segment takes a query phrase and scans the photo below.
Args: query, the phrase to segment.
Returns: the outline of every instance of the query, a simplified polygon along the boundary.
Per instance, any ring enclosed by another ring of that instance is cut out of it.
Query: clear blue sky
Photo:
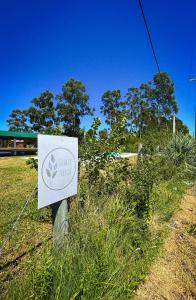
[[[97,110],[100,104],[100,98],[105,90],[119,88],[124,94],[128,87],[135,86],[150,79],[157,70],[153,58],[137,0],[77,0],[73,1],[63,0],[0,0],[0,129],[6,129],[6,120],[11,110],[17,107],[23,109],[29,106],[30,100],[46,89],[50,90],[55,94],[60,92],[62,84],[70,78],[81,80],[85,85],[90,96],[90,102]],[[194,108],[196,104],[196,82],[189,83],[188,79],[190,72],[196,76],[196,34],[196,24],[195,20],[196,0],[143,0],[143,5],[151,31],[161,70],[169,73],[175,84],[177,101],[180,109],[179,116],[189,127],[192,132],[194,125]],[[83,120],[82,125],[88,127],[92,118],[88,117]],[[194,48],[192,63],[190,68],[191,54]]]

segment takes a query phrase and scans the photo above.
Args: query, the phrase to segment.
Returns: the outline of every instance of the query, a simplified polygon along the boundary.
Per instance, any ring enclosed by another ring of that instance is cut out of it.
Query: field
[[[150,217],[146,223],[141,219],[136,218],[130,208],[123,203],[126,198],[123,185],[119,186],[116,192],[114,190],[111,195],[95,193],[91,190],[86,189],[84,182],[79,187],[79,195],[72,201],[70,215],[71,231],[64,250],[57,258],[50,250],[51,246],[51,220],[49,208],[38,210],[36,196],[32,198],[10,239],[3,250],[1,261],[1,291],[2,299],[117,299],[133,299],[136,288],[143,282],[154,260],[159,253],[162,244],[170,230],[168,225],[174,212],[178,207],[186,185],[175,179],[170,180],[163,181],[154,186],[150,198]],[[36,185],[37,177],[36,172],[28,167],[24,159],[17,157],[11,158],[0,158],[0,174],[1,178],[0,193],[2,204],[1,208],[0,227],[1,245],[2,245],[27,197]],[[85,210],[80,199],[85,201]]]
[[[1,293],[7,286],[12,279],[12,278],[25,271],[24,263],[33,255],[36,255],[37,251],[39,250],[40,244],[47,240],[51,235],[51,222],[49,209],[43,209],[39,211],[37,209],[37,200],[34,194],[28,205],[17,226],[15,231],[11,232],[11,236],[8,242],[4,246],[3,244],[28,196],[36,186],[37,182],[37,176],[36,172],[27,166],[24,157],[11,157],[9,158],[0,158],[0,197],[1,201],[0,222],[0,247],[5,246],[2,250],[2,257],[0,258],[1,272],[0,278],[1,282]]]

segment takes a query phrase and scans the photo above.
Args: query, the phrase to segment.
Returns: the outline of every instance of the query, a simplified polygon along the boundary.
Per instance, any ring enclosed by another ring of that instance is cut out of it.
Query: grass
[[[37,175],[35,171],[26,166],[26,161],[18,157],[0,158],[0,197],[1,201],[0,222],[0,247],[2,246],[8,233],[9,233],[15,220],[16,220],[18,214],[25,202],[27,197],[31,192],[35,186],[37,181]],[[40,242],[44,240],[51,235],[50,213],[48,209],[44,209],[39,211],[37,209],[37,201],[35,196],[34,196],[25,211],[16,229],[12,234],[11,238],[5,246],[1,257],[0,258],[0,263],[1,267],[25,253],[31,252],[32,248]],[[16,267],[17,266],[12,265],[8,268],[3,268],[0,275],[2,291],[6,288],[13,274],[17,275],[22,269],[22,263]]]
[[[124,200],[125,193],[120,190],[110,195],[99,195],[88,189],[84,191],[84,186],[80,187],[78,195],[71,204],[70,217],[71,232],[67,238],[64,249],[59,253],[53,253],[50,243],[46,243],[36,252],[31,252],[16,271],[11,268],[8,275],[4,271],[2,295],[4,299],[68,299],[72,300],[125,299],[133,299],[136,289],[144,279],[153,261],[158,253],[168,230],[167,222],[178,206],[185,187],[177,181],[171,180],[154,186],[150,199],[151,207],[151,217],[149,221],[140,219],[134,214],[132,206],[127,206]],[[26,196],[31,190],[36,181],[36,174],[26,166],[24,161],[19,158],[7,158],[0,161],[1,171],[4,178],[1,188],[2,193],[7,188],[6,194],[2,197],[4,201],[1,236],[5,236],[25,200]],[[45,209],[38,211],[36,207],[36,201],[34,198],[13,238],[7,246],[4,258],[4,262],[23,251],[30,250],[33,244],[49,236],[51,228],[49,210]],[[154,217],[158,218],[162,226],[155,226],[152,221]],[[7,219],[5,215],[9,215],[11,222]],[[12,182],[9,181],[12,176]]]
[[[162,223],[164,222],[168,222],[172,216],[175,211],[179,206],[180,201],[183,193],[186,187],[186,185],[180,181],[173,179],[171,180],[162,182],[154,188],[154,189],[151,196],[152,214],[158,218]]]
[[[11,294],[15,293],[17,299],[93,299],[129,299],[138,285],[143,280],[151,261],[158,251],[161,240],[161,234],[151,234],[144,223],[140,220],[134,217],[132,213],[124,207],[122,200],[119,195],[110,198],[110,202],[106,197],[99,200],[99,205],[93,203],[89,194],[85,204],[85,211],[78,210],[78,205],[77,201],[73,202],[71,215],[72,233],[68,238],[64,249],[60,256],[53,255],[48,250],[33,263],[32,274],[22,288],[21,281],[15,282],[14,288],[9,290]],[[10,294],[7,295],[9,300]]]

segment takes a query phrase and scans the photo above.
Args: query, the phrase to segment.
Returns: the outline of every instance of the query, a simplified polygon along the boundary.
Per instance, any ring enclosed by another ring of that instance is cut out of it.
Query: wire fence
[[[1,247],[0,248],[0,257],[1,257],[6,245],[7,245],[8,242],[12,237],[21,218],[25,211],[25,210],[32,199],[37,189],[37,184],[36,184],[32,191],[31,191],[26,199],[26,200],[23,206],[19,212],[16,219],[11,228],[7,234],[3,243]]]

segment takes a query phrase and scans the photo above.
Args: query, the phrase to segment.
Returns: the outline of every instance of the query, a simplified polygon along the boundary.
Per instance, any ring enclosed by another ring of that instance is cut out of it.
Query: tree
[[[69,79],[62,87],[62,93],[57,96],[57,112],[59,121],[62,125],[64,129],[64,134],[72,136],[79,136],[81,131],[80,126],[81,118],[86,115],[93,115],[93,110],[88,103],[89,97],[86,93],[86,89],[82,82],[74,79]]]
[[[100,107],[101,111],[104,115],[106,118],[106,123],[111,126],[109,127],[111,128],[113,123],[115,123],[120,115],[125,114],[126,110],[126,104],[123,100],[122,102],[121,94],[120,90],[109,90],[105,92],[102,97],[102,101],[103,105]]]
[[[27,109],[26,112],[27,116],[29,117],[29,121],[32,125],[32,130],[37,132],[46,133],[52,133],[57,122],[57,120],[55,112],[55,108],[53,100],[54,96],[53,95],[50,91],[46,90],[46,91],[42,93],[39,97],[32,99],[31,103],[34,105]]]
[[[167,73],[163,72],[162,73],[158,73],[153,76],[153,79],[151,83],[151,87],[153,92],[153,96],[156,107],[158,124],[160,128],[160,118],[163,117],[167,120],[172,116],[178,112],[178,109],[174,94],[174,85],[172,81],[170,79]]]
[[[18,109],[14,109],[9,116],[9,119],[7,121],[9,128],[10,131],[27,131],[27,132],[31,131],[31,129],[29,125],[27,123],[27,119],[26,112],[23,110]]]
[[[142,84],[139,88],[129,88],[128,91],[126,95],[127,99],[127,104],[129,108],[128,112],[128,116],[130,120],[131,126],[132,124],[132,129],[138,132],[139,136],[141,137],[145,129],[150,123],[150,121],[153,115],[152,112],[149,96],[149,88],[146,84]]]
[[[127,104],[129,108],[128,113],[131,123],[138,133],[139,136],[141,137],[146,131],[156,127],[161,128],[163,122],[166,123],[178,110],[176,101],[174,95],[174,85],[172,81],[168,77],[167,73],[158,73],[154,75],[152,80],[146,84],[141,84],[139,88],[129,88],[126,95],[127,99]]]

